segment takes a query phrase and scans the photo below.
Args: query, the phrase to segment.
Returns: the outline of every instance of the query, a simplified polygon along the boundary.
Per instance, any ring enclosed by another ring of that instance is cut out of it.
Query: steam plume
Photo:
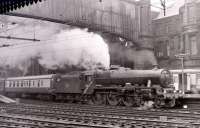
[[[62,68],[65,64],[72,65],[77,65],[79,64],[86,69],[97,68],[95,67],[99,64],[106,68],[109,68],[110,62],[109,54],[107,45],[104,41],[99,35],[92,33],[88,33],[87,30],[74,29],[68,31],[64,30],[55,36],[55,42],[58,42],[52,44],[47,47],[51,47],[47,49],[53,49],[47,54],[43,54],[42,49],[41,49],[39,53],[41,57],[39,60],[40,64],[41,64],[46,67],[52,69],[56,66],[58,65]]]
[[[62,68],[67,65],[79,66],[86,69],[91,69],[95,68],[100,65],[106,68],[109,68],[110,62],[108,47],[101,36],[87,31],[87,29],[84,30],[80,29],[73,29],[66,25],[62,25],[53,23],[45,22],[40,22],[32,20],[25,20],[22,18],[16,18],[10,17],[3,23],[7,26],[12,26],[13,30],[8,33],[8,32],[0,34],[20,37],[33,38],[34,29],[35,31],[35,38],[42,40],[39,42],[29,42],[18,40],[6,40],[0,39],[1,42],[6,43],[13,45],[12,47],[1,48],[0,55],[0,67],[4,67],[8,66],[11,68],[18,68],[26,72],[31,64],[30,61],[33,58],[38,58],[39,64],[49,69]],[[6,24],[11,22],[15,22],[12,25]]]

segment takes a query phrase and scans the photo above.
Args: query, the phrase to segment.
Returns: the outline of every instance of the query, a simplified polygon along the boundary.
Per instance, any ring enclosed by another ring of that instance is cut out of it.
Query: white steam
[[[92,69],[97,67],[102,66],[109,69],[110,61],[109,50],[107,45],[103,39],[100,35],[89,32],[85,29],[86,30],[76,29],[72,29],[65,25],[54,24],[47,22],[39,22],[29,20],[25,20],[21,18],[14,18],[10,17],[5,21],[5,25],[8,22],[15,22],[14,29],[5,33],[0,34],[4,36],[10,35],[9,36],[28,38],[33,38],[33,31],[35,30],[36,35],[35,36],[36,39],[41,39],[41,42],[32,42],[17,40],[9,40],[1,39],[0,41],[4,44],[9,44],[14,45],[9,47],[1,48],[0,53],[0,67],[4,67],[8,66],[11,68],[18,68],[25,72],[27,71],[31,64],[31,58],[37,58],[39,63],[43,66],[48,69],[52,69],[63,68],[71,65],[76,66],[87,69]]]
[[[56,43],[53,43],[47,46],[45,50],[46,53],[44,53],[43,49],[40,49],[39,52],[41,58],[39,59],[39,63],[41,64],[49,69],[53,69],[57,67],[57,66],[62,67],[63,67],[67,64],[68,65],[79,65],[87,69],[92,69],[96,68],[99,64],[106,68],[109,68],[110,62],[110,60],[108,48],[107,44],[105,43],[102,37],[96,34],[87,32],[87,30],[74,29],[65,31],[67,30],[62,31],[58,34],[55,36],[55,40],[52,41]]]

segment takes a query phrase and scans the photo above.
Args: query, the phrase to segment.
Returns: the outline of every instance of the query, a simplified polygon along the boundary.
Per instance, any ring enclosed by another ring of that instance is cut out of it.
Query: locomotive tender
[[[154,101],[154,105],[157,107],[173,107],[175,104],[175,96],[174,89],[171,85],[171,75],[169,71],[164,69],[142,70],[134,70],[123,68],[116,69],[104,70],[86,71],[80,72],[70,73],[63,75],[58,74],[44,75],[34,76],[16,77],[6,78],[0,80],[0,91],[6,95],[18,97],[28,97],[44,99],[62,100],[74,102],[76,101],[80,102],[86,102],[90,104],[106,104],[113,105],[138,106],[142,105],[146,101]]]

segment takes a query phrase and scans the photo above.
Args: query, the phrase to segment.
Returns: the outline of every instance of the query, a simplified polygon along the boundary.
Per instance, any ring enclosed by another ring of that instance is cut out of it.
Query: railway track
[[[168,120],[178,120],[178,118],[184,120],[199,120],[200,118],[200,113],[184,112],[180,111],[180,112],[175,111],[155,110],[150,110],[152,111],[146,110],[131,109],[121,110],[115,110],[108,108],[106,108],[102,106],[102,108],[97,108],[90,107],[90,108],[86,107],[81,107],[77,106],[66,108],[50,108],[43,106],[35,106],[32,108],[33,106],[15,106],[12,108],[0,107],[3,110],[7,109],[6,110],[7,113],[20,113],[31,114],[31,112],[35,114],[38,113],[38,114],[43,113],[44,113],[48,116],[54,115],[54,114],[65,117],[67,116],[68,117],[72,115],[95,116],[96,116],[100,118],[103,117],[101,118],[105,117],[102,115],[108,115],[108,116],[113,118],[115,117],[129,118],[137,117],[138,118],[143,118],[145,114],[147,116],[148,116],[149,119],[159,119],[163,117],[163,114],[165,117],[166,115]],[[91,111],[91,108],[93,109],[95,110],[93,111]]]
[[[152,109],[150,111],[148,110],[141,110],[137,108],[118,107],[106,106],[96,106],[71,104],[64,104],[50,103],[52,104],[42,105],[33,105],[24,104],[18,105],[11,107],[8,109],[6,110],[11,112],[14,111],[19,110],[23,107],[23,111],[29,112],[30,111],[50,113],[65,114],[73,114],[70,112],[77,113],[83,113],[100,115],[105,114],[103,115],[120,116],[132,117],[134,113],[134,115],[139,117],[145,113],[147,115],[149,115],[149,118],[161,118],[159,117],[164,115],[163,114],[166,116],[168,116],[168,119],[174,119],[183,117],[185,119],[183,120],[195,119],[199,119],[200,117],[200,113],[196,112],[184,111],[180,109],[168,110],[162,109],[158,110]],[[6,108],[10,106],[5,105],[7,106],[1,106],[0,108]],[[92,108],[95,111],[91,111]],[[47,107],[51,105],[53,106],[49,107]]]
[[[4,127],[8,127],[23,128],[23,127],[28,128],[53,128],[57,127],[62,128],[74,128],[72,127],[78,128],[76,127],[86,128],[97,127],[108,128],[110,127],[96,124],[91,124],[89,125],[80,121],[78,122],[77,120],[77,122],[66,119],[60,120],[56,120],[45,117],[42,118],[42,117],[39,118],[35,116],[29,115],[30,116],[11,114],[2,114],[1,112],[0,119],[0,126]]]
[[[141,110],[134,108],[117,107],[105,106],[95,106],[83,105],[71,104],[53,103],[45,102],[45,105],[42,101],[34,104],[0,104],[1,115],[6,114],[9,116],[15,117],[15,119],[20,119],[17,117],[26,118],[32,121],[35,121],[34,125],[39,123],[38,128],[42,124],[46,124],[45,127],[51,127],[56,125],[64,127],[79,127],[110,127],[119,128],[123,127],[127,128],[130,127],[157,128],[161,127],[165,128],[169,128],[189,127],[187,128],[195,127],[199,127],[200,125],[196,120],[200,120],[200,114],[188,113],[184,112],[156,110]],[[52,121],[50,123],[47,121]],[[22,120],[21,122],[25,123]]]
[[[112,120],[105,116],[104,119],[96,118],[93,116],[81,118],[77,116],[71,115],[70,117],[64,118],[59,117],[59,118],[56,116],[52,117],[45,115],[37,115],[37,116],[32,114],[31,116],[16,114],[4,115],[6,114],[1,114],[0,120],[2,121],[2,118],[4,122],[6,117],[7,124],[12,123],[12,125],[19,126],[24,126],[31,125],[32,128],[34,124],[34,127],[61,127],[63,128],[68,127],[73,125],[77,127],[95,127],[110,128],[115,128],[120,127],[118,128],[125,127],[125,128],[132,127],[143,126],[144,128],[153,127],[170,127],[174,128],[179,127],[187,127],[189,128],[193,125],[189,125],[188,122],[163,121],[155,120],[144,119],[139,118],[131,119],[126,119],[126,123],[125,121],[124,123],[125,119],[118,118],[113,118]]]

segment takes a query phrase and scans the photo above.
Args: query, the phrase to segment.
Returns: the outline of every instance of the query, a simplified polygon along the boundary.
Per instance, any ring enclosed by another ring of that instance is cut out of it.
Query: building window
[[[170,33],[169,32],[169,26],[166,26],[166,34]],[[168,25],[168,24],[167,23],[167,25]]]
[[[166,56],[169,57],[170,55],[170,46],[169,41],[166,41]]]
[[[195,23],[196,17],[195,18],[196,15],[195,6],[189,6],[188,11],[188,22],[192,24],[193,23]]]
[[[157,57],[163,57],[164,56],[162,48],[163,48],[163,42],[161,41],[157,43],[156,49],[156,53]]]
[[[191,36],[190,39],[191,47],[190,52],[191,50],[191,55],[197,55],[198,51],[197,47],[197,43],[196,36]]]
[[[158,42],[158,44],[156,48],[157,57],[165,57],[163,58],[168,57],[170,56],[170,45],[168,40],[164,41],[162,41]]]
[[[163,52],[158,51],[160,52],[158,52],[158,57],[163,57]]]

